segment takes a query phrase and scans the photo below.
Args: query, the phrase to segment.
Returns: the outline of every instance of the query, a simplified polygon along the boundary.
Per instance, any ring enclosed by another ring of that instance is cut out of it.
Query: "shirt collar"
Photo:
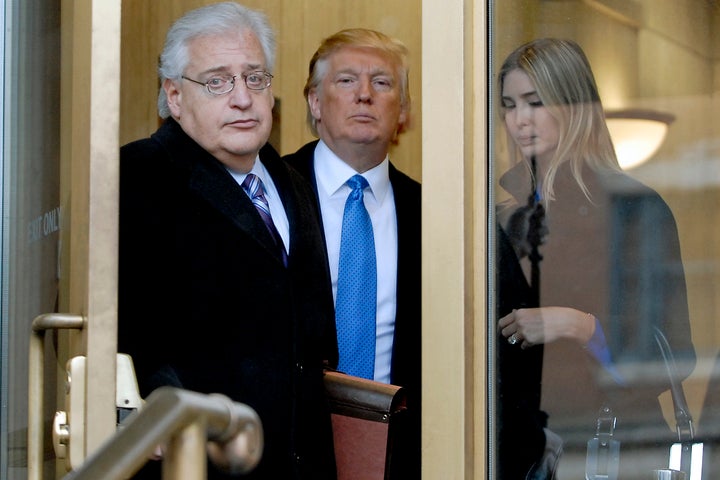
[[[314,166],[318,188],[323,190],[326,196],[332,196],[340,190],[349,178],[358,173],[334,153],[321,139],[317,145],[314,154]],[[382,203],[390,189],[389,174],[389,158],[386,154],[385,159],[377,166],[361,174],[368,181],[372,194],[378,203]]]
[[[226,167],[226,169],[233,177],[240,186],[243,182],[248,174],[252,173],[259,177],[265,186],[269,175],[264,165],[261,161],[259,155],[258,155],[255,160],[253,167],[250,172],[244,173],[237,172],[231,169]]]

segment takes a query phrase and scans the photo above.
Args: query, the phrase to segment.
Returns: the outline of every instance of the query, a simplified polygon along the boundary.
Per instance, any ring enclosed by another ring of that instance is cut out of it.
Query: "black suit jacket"
[[[405,388],[408,394],[408,406],[412,411],[412,429],[414,438],[408,441],[416,451],[417,459],[404,467],[405,478],[419,478],[420,424],[421,388],[421,185],[394,167],[391,162],[389,169],[389,177],[394,193],[398,233],[397,305],[391,370],[391,383]],[[297,152],[282,157],[308,179],[317,194],[317,185],[314,172],[314,152],[318,141],[313,141],[303,146]],[[319,215],[320,211],[316,193],[311,201]]]
[[[332,479],[336,478],[330,418],[323,385],[323,367],[337,363],[337,344],[327,259],[317,212],[303,200],[312,194],[308,183],[286,165],[270,147],[260,155],[277,188],[289,219],[290,234],[289,265],[284,267],[278,254],[268,247],[273,242],[254,205],[223,165],[186,135],[176,122],[168,119],[150,139],[136,141],[121,148],[120,201],[119,351],[132,354],[143,397],[162,384],[205,393],[220,392],[255,409],[263,423],[265,447],[260,464],[247,478],[268,479]],[[211,466],[209,478],[226,478]]]

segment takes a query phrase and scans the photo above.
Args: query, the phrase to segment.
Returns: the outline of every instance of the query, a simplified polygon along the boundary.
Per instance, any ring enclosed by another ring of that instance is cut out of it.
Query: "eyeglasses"
[[[211,94],[219,96],[230,92],[234,89],[236,80],[238,76],[242,78],[248,89],[257,91],[266,89],[270,86],[273,75],[265,71],[254,71],[246,73],[232,76],[213,76],[206,82],[201,82],[182,75],[181,78],[206,87],[207,91]]]

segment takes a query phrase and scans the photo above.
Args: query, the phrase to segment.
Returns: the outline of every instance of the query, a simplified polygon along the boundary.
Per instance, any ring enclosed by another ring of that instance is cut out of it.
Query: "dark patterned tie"
[[[336,307],[336,316],[339,353],[340,357],[338,369],[348,374],[370,379],[374,378],[375,343],[376,339],[376,315],[377,281],[375,247],[372,224],[363,200],[363,189],[368,186],[368,181],[358,174],[346,181],[352,190],[346,202],[343,219],[340,249]]]
[[[265,192],[264,187],[260,178],[250,172],[243,181],[242,186],[251,199],[269,231],[274,242],[275,248],[279,250],[282,257],[283,264],[287,267],[288,257],[284,244],[277,230],[271,217],[268,202],[265,196]]]

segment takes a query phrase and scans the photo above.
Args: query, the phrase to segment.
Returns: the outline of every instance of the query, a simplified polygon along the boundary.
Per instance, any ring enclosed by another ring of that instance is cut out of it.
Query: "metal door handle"
[[[27,448],[28,480],[42,480],[44,425],[43,413],[44,385],[44,339],[46,330],[74,329],[81,330],[86,326],[86,318],[78,315],[59,313],[50,313],[37,316],[32,323],[32,334],[30,338],[28,374],[28,431]]]

